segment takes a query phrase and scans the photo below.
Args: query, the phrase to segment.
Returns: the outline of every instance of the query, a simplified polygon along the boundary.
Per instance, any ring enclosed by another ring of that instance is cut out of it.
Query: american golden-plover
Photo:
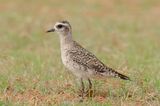
[[[94,55],[90,52],[84,48],[82,46],[72,39],[72,30],[71,26],[68,21],[59,21],[58,23],[57,21],[53,28],[49,29],[47,32],[57,32],[59,35],[60,39],[61,57],[62,61],[66,68],[70,71],[76,76],[77,76],[79,80],[80,78],[82,89],[81,88],[82,93],[81,97],[82,96],[84,95],[85,91],[83,80],[85,79],[88,80],[89,84],[89,91],[92,87],[91,78],[98,77],[103,78],[109,76],[116,77],[125,80],[130,80],[130,78],[126,76],[119,73],[113,69],[107,66],[103,63]]]

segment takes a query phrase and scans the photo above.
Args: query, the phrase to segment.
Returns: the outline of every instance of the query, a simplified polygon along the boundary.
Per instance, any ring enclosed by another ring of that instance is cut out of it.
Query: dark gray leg
[[[85,88],[84,83],[82,78],[80,78],[81,86],[81,90],[80,88],[81,93],[79,102],[83,102],[84,98],[85,94],[84,96],[85,90]]]
[[[90,79],[88,77],[89,86],[88,90],[86,92],[86,96],[91,97],[93,96],[92,84]]]
[[[81,88],[82,86],[81,91],[82,95],[81,95],[83,99],[84,95],[85,89],[84,83],[82,77],[81,79]]]
[[[90,79],[88,77],[89,86],[89,90],[93,89],[92,88],[92,84]]]

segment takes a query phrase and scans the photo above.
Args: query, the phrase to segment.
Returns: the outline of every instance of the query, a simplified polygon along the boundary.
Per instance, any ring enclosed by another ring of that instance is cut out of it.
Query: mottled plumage
[[[93,76],[93,77],[98,75],[103,76],[107,76],[118,77],[125,80],[129,80],[129,78],[128,77],[117,72],[111,68],[103,64],[97,57],[87,50],[85,49],[80,45],[76,42],[74,40],[73,45],[73,47],[69,50],[67,50],[67,54],[70,55],[71,61],[73,61],[78,64],[82,66],[84,70],[81,71],[86,71],[86,72],[90,70],[93,71],[93,75],[89,76],[91,77]]]
[[[61,51],[61,56],[63,64],[67,67],[69,71],[70,71],[74,74],[80,79],[81,79],[82,87],[83,92],[84,90],[83,78],[84,79],[88,79],[89,83],[89,87],[91,90],[92,84],[90,78],[97,76],[102,77],[109,77],[107,76],[117,77],[126,80],[130,80],[129,77],[128,77],[117,72],[114,69],[110,68],[101,62],[97,57],[87,50],[85,49],[75,41],[72,39],[72,35],[71,26],[68,21],[59,21],[61,22],[57,22],[54,26],[55,27],[47,31],[48,32],[56,31],[59,35],[60,39]]]

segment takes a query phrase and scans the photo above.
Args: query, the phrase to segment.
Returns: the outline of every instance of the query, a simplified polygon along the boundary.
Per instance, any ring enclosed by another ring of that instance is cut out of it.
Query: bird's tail
[[[118,77],[124,80],[130,80],[131,82],[131,80],[128,76],[121,74],[117,72],[118,73],[116,73]]]
[[[106,75],[109,76],[115,77],[125,80],[130,80],[131,82],[131,79],[127,76],[120,73],[111,68],[108,68],[107,66],[106,71]]]

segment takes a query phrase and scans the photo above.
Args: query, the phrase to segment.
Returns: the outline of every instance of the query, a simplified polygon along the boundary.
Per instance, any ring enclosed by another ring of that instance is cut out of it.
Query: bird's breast
[[[79,64],[74,61],[73,60],[71,57],[71,53],[70,55],[68,51],[67,53],[67,49],[65,52],[65,49],[62,53],[61,51],[61,55],[62,61],[65,67],[71,71],[75,72],[73,71],[83,70],[84,72],[85,68],[84,66],[83,68],[83,66]]]
[[[67,65],[69,60],[69,55],[68,57],[67,51],[63,50],[61,50],[61,57],[62,61],[65,66]]]

